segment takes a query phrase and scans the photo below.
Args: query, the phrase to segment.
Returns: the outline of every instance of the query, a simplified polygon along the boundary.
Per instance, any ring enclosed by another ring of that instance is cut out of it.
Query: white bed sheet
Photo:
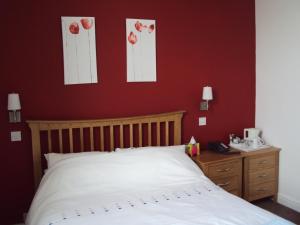
[[[114,225],[118,224],[127,225],[194,225],[198,224],[213,225],[266,225],[293,224],[226,192],[212,183],[187,156],[180,152],[157,149],[153,151],[141,151],[126,153],[115,153],[98,156],[85,156],[63,160],[52,167],[45,175],[37,192],[29,212],[26,223],[28,225]]]

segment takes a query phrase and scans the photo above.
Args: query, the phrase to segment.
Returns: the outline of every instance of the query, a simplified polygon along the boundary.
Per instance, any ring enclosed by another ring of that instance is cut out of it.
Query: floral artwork
[[[126,19],[126,32],[127,54],[127,82],[156,82],[156,40],[155,42],[156,29],[155,20],[135,19]]]
[[[64,64],[64,84],[67,85],[74,84],[93,83],[97,83],[97,69],[96,54],[95,31],[95,21],[94,17],[62,17],[62,28],[63,42]]]

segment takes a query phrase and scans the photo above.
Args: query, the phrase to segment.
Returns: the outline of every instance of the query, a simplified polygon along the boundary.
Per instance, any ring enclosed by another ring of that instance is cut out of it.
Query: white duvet
[[[155,148],[151,150],[134,150],[124,153],[105,153],[97,155],[84,155],[80,157],[71,158],[59,161],[48,170],[43,178],[32,204],[26,221],[26,225],[142,225],[198,225],[202,224],[209,225],[266,225],[293,224],[226,192],[211,182],[192,161],[181,151]]]

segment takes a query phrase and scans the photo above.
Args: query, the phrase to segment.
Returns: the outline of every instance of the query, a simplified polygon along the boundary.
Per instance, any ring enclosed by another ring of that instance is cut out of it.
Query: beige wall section
[[[282,148],[280,155],[279,188],[279,192],[278,201],[300,212],[300,0],[256,0],[256,127],[263,129],[263,136],[267,142]]]

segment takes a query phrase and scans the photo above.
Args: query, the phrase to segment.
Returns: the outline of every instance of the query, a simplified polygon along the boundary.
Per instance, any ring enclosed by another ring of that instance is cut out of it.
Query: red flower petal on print
[[[137,31],[141,32],[143,28],[144,28],[146,27],[142,25],[142,22],[141,24],[138,20],[135,24],[135,27]]]
[[[86,18],[82,18],[80,21],[84,29],[89,30],[93,25],[93,20],[91,19]]]
[[[131,31],[128,37],[128,41],[133,45],[137,42],[137,36],[132,32]]]
[[[148,30],[149,33],[152,33],[153,32],[155,28],[154,24],[150,24],[152,25],[149,25]]]
[[[69,31],[73,34],[79,34],[79,26],[77,22],[72,22],[74,23],[71,23],[69,27]]]

